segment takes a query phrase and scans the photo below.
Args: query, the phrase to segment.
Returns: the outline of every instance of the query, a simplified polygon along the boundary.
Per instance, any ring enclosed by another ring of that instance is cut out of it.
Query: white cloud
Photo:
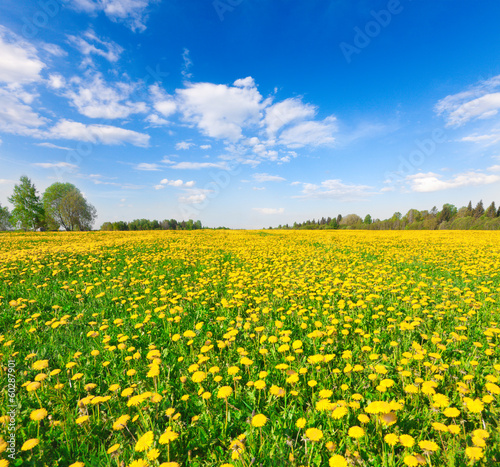
[[[500,74],[488,80],[481,81],[466,91],[443,98],[435,105],[435,110],[438,115],[443,115],[447,121],[446,126],[454,127],[458,127],[473,119],[484,119],[489,118],[497,114],[500,106]]]
[[[263,107],[262,96],[258,91],[252,78],[248,77],[242,80],[237,80],[232,86],[204,83],[188,84],[187,88],[177,90],[179,106],[185,120],[196,125],[203,134],[218,139],[225,139],[235,142],[242,138],[242,129],[259,123],[261,111]]]
[[[194,187],[195,183],[196,182],[192,181],[185,182],[179,179],[175,180],[164,179],[160,181],[160,184],[154,186],[155,189],[161,189],[166,187],[167,186],[177,187],[190,188]]]
[[[195,143],[183,141],[176,143],[176,149],[179,150],[188,150],[190,147],[195,146]]]
[[[178,202],[185,204],[200,204],[204,202],[207,198],[210,193],[212,193],[212,190],[204,189],[186,189],[186,194],[178,198]]]
[[[15,180],[5,179],[0,179],[0,185],[6,185],[15,184],[16,182]]]
[[[35,143],[36,146],[45,147],[55,149],[64,150],[68,150],[68,151],[72,150],[71,148],[60,146],[51,143],[45,142],[41,143]]]
[[[462,138],[461,141],[467,142],[471,142],[481,144],[485,146],[490,146],[499,142],[500,142],[500,129],[494,129],[488,134],[479,134],[475,133],[471,135]]]
[[[60,89],[64,87],[65,85],[65,80],[63,76],[57,73],[54,73],[49,75],[49,79],[47,83],[50,88],[55,89]]]
[[[46,65],[39,59],[35,48],[3,26],[0,26],[0,82],[11,84],[27,83],[41,80],[40,73]]]
[[[68,36],[69,42],[81,52],[81,53],[89,58],[93,55],[100,56],[113,63],[117,61],[124,49],[116,43],[112,41],[107,41],[100,39],[91,29],[79,37],[71,35]]]
[[[266,215],[280,214],[284,213],[284,208],[253,208],[253,210]]]
[[[140,163],[135,166],[136,171],[137,170],[144,171],[160,171],[161,169],[159,165],[154,163]]]
[[[267,108],[264,122],[266,126],[266,131],[269,138],[273,139],[278,131],[283,127],[294,121],[303,120],[313,118],[316,114],[316,108],[309,104],[304,104],[299,98],[290,98],[273,105]]]
[[[38,167],[44,168],[45,169],[58,168],[62,168],[67,169],[71,171],[74,171],[78,169],[78,166],[65,162],[60,162],[56,163],[34,163],[31,165]]]
[[[222,163],[197,162],[185,162],[181,162],[175,163],[168,168],[176,169],[197,170],[207,168],[220,168],[225,169],[226,165]]]
[[[500,172],[500,165],[494,165],[487,168],[488,171],[496,172]]]
[[[336,118],[332,116],[325,118],[322,122],[310,121],[303,122],[284,130],[279,137],[279,142],[282,144],[292,148],[299,148],[307,145],[316,146],[333,144],[335,141],[333,134],[337,132]]]
[[[169,116],[176,112],[177,106],[173,97],[163,91],[157,84],[156,84],[149,87],[151,98],[153,102],[153,106],[157,112],[161,114],[165,117]]]
[[[79,78],[73,79],[74,89],[68,90],[65,94],[81,114],[91,118],[103,118],[110,119],[125,118],[132,114],[145,112],[147,110],[145,102],[132,102],[127,100],[134,90],[134,86],[130,84],[120,82],[116,82],[111,86],[104,82],[102,75],[98,73],[94,76],[92,80],[85,82]]]
[[[121,22],[127,25],[133,31],[138,31],[143,32],[146,28],[145,23],[147,20],[147,10],[150,5],[158,2],[160,0],[65,0],[69,5],[78,11],[82,11],[91,14],[95,14],[99,12],[105,13],[108,18],[115,22]]]
[[[209,144],[204,144],[206,145],[201,145],[200,148],[204,150],[210,149],[212,146]]]
[[[185,48],[184,49],[182,56],[184,62],[184,66],[182,72],[181,72],[183,76],[185,79],[189,79],[192,77],[192,73],[189,73],[189,70],[193,64],[189,56],[189,50]]]
[[[463,173],[457,174],[446,180],[440,175],[432,172],[415,174],[407,176],[406,179],[409,182],[411,190],[417,192],[431,192],[470,186],[484,185],[494,183],[500,181],[500,176],[496,175],[490,175],[477,171],[471,171]]]
[[[362,199],[369,195],[374,194],[368,191],[371,187],[364,185],[345,184],[339,179],[324,180],[320,185],[308,183],[302,183],[302,195],[296,196],[294,198],[325,199],[337,199],[349,201]]]
[[[0,131],[23,135],[31,135],[35,136],[38,132],[38,128],[46,123],[46,119],[40,116],[28,105],[24,102],[32,100],[33,96],[26,96],[22,94],[18,95],[13,91],[0,88]]]
[[[252,190],[257,191],[262,191],[267,189],[264,187],[252,187]]]
[[[74,140],[85,142],[100,143],[107,145],[118,145],[126,143],[141,147],[147,147],[149,144],[149,135],[113,126],[95,124],[89,125],[65,119],[61,119],[48,133],[48,137],[55,138]]]
[[[286,179],[280,176],[267,174],[268,173],[255,173],[257,174],[253,174],[254,181],[255,180],[259,182],[276,182],[285,181]]]
[[[151,114],[145,118],[145,121],[151,124],[150,126],[155,127],[163,126],[166,125],[170,125],[170,123],[172,123],[167,120],[162,118],[155,114]]]

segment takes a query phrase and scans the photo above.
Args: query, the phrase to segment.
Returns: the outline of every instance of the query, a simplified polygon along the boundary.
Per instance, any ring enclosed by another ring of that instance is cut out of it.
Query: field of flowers
[[[212,466],[216,467],[285,466],[500,466],[500,232],[229,231],[157,232],[117,232],[0,234],[0,466]]]

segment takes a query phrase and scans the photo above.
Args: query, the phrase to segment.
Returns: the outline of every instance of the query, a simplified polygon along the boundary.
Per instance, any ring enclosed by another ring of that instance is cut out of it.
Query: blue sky
[[[500,4],[494,1],[422,2],[407,0],[372,1],[216,0],[3,0],[0,6],[0,204],[10,206],[6,200],[21,175],[29,175],[40,192],[56,181],[72,182],[98,210],[97,228],[105,221],[152,218],[200,219],[204,225],[238,228],[257,228],[349,213],[384,218],[411,208],[430,209],[450,201],[459,207],[471,201],[500,202],[500,35],[498,31]]]

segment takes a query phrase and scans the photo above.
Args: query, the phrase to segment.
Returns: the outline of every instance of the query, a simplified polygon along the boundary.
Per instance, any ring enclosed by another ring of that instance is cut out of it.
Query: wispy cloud
[[[253,208],[253,210],[262,214],[268,215],[279,214],[283,214],[284,212],[284,208]]]
[[[412,191],[417,192],[432,192],[450,189],[490,184],[500,181],[500,175],[486,174],[479,171],[469,171],[462,173],[456,174],[450,178],[445,179],[440,175],[432,172],[410,175],[406,177]]]
[[[346,201],[352,201],[364,199],[368,196],[375,194],[370,186],[363,185],[347,184],[338,179],[333,179],[331,180],[325,180],[319,184],[305,183],[301,183],[302,187],[302,194],[300,195],[294,196],[294,198],[319,199],[334,199]]]
[[[286,179],[280,176],[276,175],[272,175],[265,173],[255,173],[252,178],[258,182],[278,182],[285,181]]]

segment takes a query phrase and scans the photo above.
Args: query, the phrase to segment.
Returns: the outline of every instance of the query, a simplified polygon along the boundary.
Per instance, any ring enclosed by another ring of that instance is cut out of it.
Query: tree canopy
[[[94,221],[96,217],[96,210],[83,196],[79,189],[70,183],[64,183],[56,182],[47,188],[43,195],[43,204],[46,215],[46,219],[49,229],[56,230],[62,227],[67,231],[80,230],[91,230]]]
[[[10,220],[14,227],[23,230],[35,230],[39,228],[43,228],[45,223],[43,205],[38,194],[35,186],[28,177],[24,175],[20,177],[20,183],[15,185],[12,196],[8,200],[14,207]]]

